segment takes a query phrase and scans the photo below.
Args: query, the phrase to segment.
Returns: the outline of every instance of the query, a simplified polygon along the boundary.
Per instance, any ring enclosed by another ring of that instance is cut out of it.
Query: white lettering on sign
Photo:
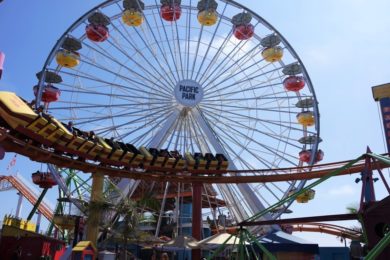
[[[181,80],[176,86],[174,92],[175,97],[178,103],[187,107],[193,107],[195,106],[202,100],[203,96],[203,90],[201,86],[196,81],[190,80]]]

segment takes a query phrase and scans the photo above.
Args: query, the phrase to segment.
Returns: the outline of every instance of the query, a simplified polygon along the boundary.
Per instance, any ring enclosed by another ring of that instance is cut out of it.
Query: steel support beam
[[[277,225],[286,224],[297,224],[304,223],[317,222],[334,221],[353,220],[357,220],[359,215],[355,214],[338,214],[336,215],[326,215],[322,216],[304,217],[300,218],[282,219],[272,220],[256,221],[250,222],[252,221],[245,221],[241,223],[240,222],[240,226],[251,226],[266,225],[279,224]]]
[[[192,202],[192,235],[196,240],[200,241],[202,238],[202,206],[202,190],[203,184],[199,183],[194,183],[192,186],[193,197]],[[201,257],[201,250],[199,249],[193,249],[192,252],[192,259],[200,259]]]

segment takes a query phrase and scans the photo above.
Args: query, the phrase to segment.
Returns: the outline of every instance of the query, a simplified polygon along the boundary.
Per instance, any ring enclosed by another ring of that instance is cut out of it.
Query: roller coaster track
[[[0,145],[8,152],[14,152],[28,157],[34,161],[53,164],[62,167],[77,169],[86,173],[101,173],[113,177],[128,178],[140,180],[163,182],[169,181],[170,182],[193,183],[197,182],[206,183],[259,183],[276,182],[296,180],[305,180],[321,178],[346,164],[350,161],[344,161],[333,163],[317,165],[309,167],[299,167],[269,170],[249,170],[229,171],[229,172],[217,170],[191,170],[185,171],[176,169],[160,167],[135,168],[125,169],[113,166],[98,164],[96,162],[75,160],[62,154],[56,154],[52,149],[34,145],[30,142],[14,136],[5,128],[0,128]],[[364,159],[354,165],[340,172],[337,176],[359,173],[362,172],[365,166]],[[372,165],[372,170],[386,168],[390,166],[382,162],[378,162]]]
[[[28,187],[29,186],[25,184],[23,180],[15,176],[0,176],[0,185],[2,186],[6,186],[7,188],[11,187],[8,185],[11,185],[22,194],[24,198],[25,198],[33,205],[35,205],[38,199],[39,195]],[[38,211],[41,212],[50,222],[53,218],[53,210],[46,203],[42,201],[38,207]]]
[[[353,240],[358,240],[361,238],[362,232],[348,228],[340,226],[330,224],[320,223],[307,223],[303,224],[296,224],[292,225],[292,231],[295,232],[309,232],[324,233],[337,236],[341,238],[347,238]]]

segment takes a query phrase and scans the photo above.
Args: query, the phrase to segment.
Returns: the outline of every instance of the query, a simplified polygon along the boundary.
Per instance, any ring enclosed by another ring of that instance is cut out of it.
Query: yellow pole
[[[93,245],[97,247],[97,241],[99,230],[99,224],[101,216],[101,211],[98,207],[94,206],[89,208],[89,212],[87,224],[87,241],[92,241]],[[98,204],[103,201],[103,194],[104,174],[102,173],[95,173],[93,174],[92,175],[92,187],[91,194],[90,203],[94,203]]]

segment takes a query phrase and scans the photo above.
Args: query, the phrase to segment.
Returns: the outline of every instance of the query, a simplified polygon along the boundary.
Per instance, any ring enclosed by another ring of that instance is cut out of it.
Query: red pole
[[[193,193],[192,202],[192,235],[195,239],[200,240],[202,239],[201,235],[202,223],[202,187],[202,183],[193,183],[192,186]],[[201,250],[199,249],[193,249],[192,252],[192,259],[195,260],[201,259]]]

